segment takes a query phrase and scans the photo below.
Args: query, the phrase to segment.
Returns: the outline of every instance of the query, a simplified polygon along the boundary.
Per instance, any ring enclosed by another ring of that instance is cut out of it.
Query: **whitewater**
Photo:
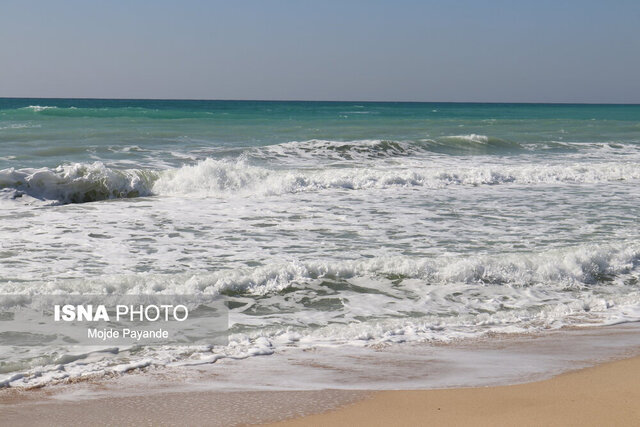
[[[141,368],[213,363],[221,359],[277,354],[288,349],[331,347],[348,353],[353,347],[422,343],[453,343],[505,334],[537,334],[574,327],[592,327],[640,321],[640,249],[638,215],[640,211],[640,106],[190,101],[42,100],[0,99],[0,286],[3,294],[28,296],[86,294],[214,295],[226,299],[229,309],[229,343],[225,346],[163,346],[136,348],[90,348],[74,346],[0,347],[0,386],[33,387],[90,375],[111,375]]]

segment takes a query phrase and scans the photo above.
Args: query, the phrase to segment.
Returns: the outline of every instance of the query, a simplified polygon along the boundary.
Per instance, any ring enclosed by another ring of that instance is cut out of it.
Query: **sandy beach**
[[[363,425],[372,426],[399,425],[460,425],[491,426],[506,425],[533,426],[546,425],[569,426],[638,425],[640,421],[640,356],[561,375],[545,381],[509,386],[419,391],[384,391],[373,394],[370,398],[334,411],[275,424],[282,426],[315,426],[320,425],[343,426]]]
[[[564,425],[636,425],[640,420],[640,357],[636,356],[562,374],[546,380],[513,385],[425,390],[370,391],[366,390],[244,391],[196,390],[175,392],[167,388],[157,390],[149,374],[131,375],[115,379],[113,384],[102,381],[92,384],[71,384],[31,391],[4,390],[0,397],[1,425],[84,425],[88,423],[116,425],[128,424],[171,425],[186,423],[190,425],[250,425],[274,423],[285,426],[350,425]],[[139,394],[124,396],[113,393],[114,386],[119,389],[126,385],[131,390],[137,390]]]

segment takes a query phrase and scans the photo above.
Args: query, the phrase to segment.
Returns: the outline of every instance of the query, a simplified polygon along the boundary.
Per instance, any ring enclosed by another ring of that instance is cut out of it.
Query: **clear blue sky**
[[[41,1],[3,0],[0,6],[0,96],[146,98],[366,100],[529,102],[640,102],[640,0],[529,1],[329,0],[254,1],[72,0]]]

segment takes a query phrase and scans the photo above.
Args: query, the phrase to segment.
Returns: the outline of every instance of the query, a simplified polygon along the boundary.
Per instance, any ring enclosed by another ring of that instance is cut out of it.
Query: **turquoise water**
[[[188,352],[173,348],[146,348],[142,353],[94,354],[60,365],[51,363],[73,348],[53,348],[0,354],[0,372],[26,374],[6,384],[28,385],[91,372],[109,372],[125,358],[163,365],[180,360],[211,362],[220,355],[239,356],[274,353],[290,347],[371,345],[411,341],[443,342],[502,333],[538,333],[567,326],[601,325],[640,320],[640,186],[640,105],[588,105],[116,100],[54,99],[0,99],[0,285],[5,292],[33,294],[98,293],[221,294],[231,302],[230,346]]]
[[[171,155],[171,151],[203,157],[228,149],[236,149],[315,139],[345,141],[372,139],[417,141],[461,134],[479,134],[509,142],[505,148],[512,148],[512,144],[549,144],[559,149],[558,142],[603,142],[638,143],[640,105],[469,104],[413,103],[277,102],[237,101],[159,101],[60,99],[0,99],[0,142],[2,149],[0,168],[53,167],[66,162],[80,162],[93,160],[139,162],[140,166],[162,164],[174,166],[183,164],[183,157]],[[503,154],[499,147],[478,147],[461,144],[448,148],[451,153],[484,152]],[[137,147],[150,152],[120,151],[129,147]]]

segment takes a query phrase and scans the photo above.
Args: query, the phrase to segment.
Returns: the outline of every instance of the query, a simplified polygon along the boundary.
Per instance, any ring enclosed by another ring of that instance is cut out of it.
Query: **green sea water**
[[[0,168],[17,167],[53,167],[66,162],[78,162],[94,160],[140,162],[139,166],[161,164],[180,165],[183,159],[172,154],[216,155],[220,151],[277,144],[294,141],[323,140],[350,141],[365,140],[418,141],[456,135],[485,135],[495,140],[506,141],[504,155],[516,144],[553,144],[568,142],[583,142],[638,143],[640,105],[481,104],[421,103],[297,102],[262,101],[185,101],[54,99],[6,99],[0,99]],[[499,148],[450,143],[440,149],[454,154],[483,153],[503,154]],[[135,153],[136,148],[149,151]]]

